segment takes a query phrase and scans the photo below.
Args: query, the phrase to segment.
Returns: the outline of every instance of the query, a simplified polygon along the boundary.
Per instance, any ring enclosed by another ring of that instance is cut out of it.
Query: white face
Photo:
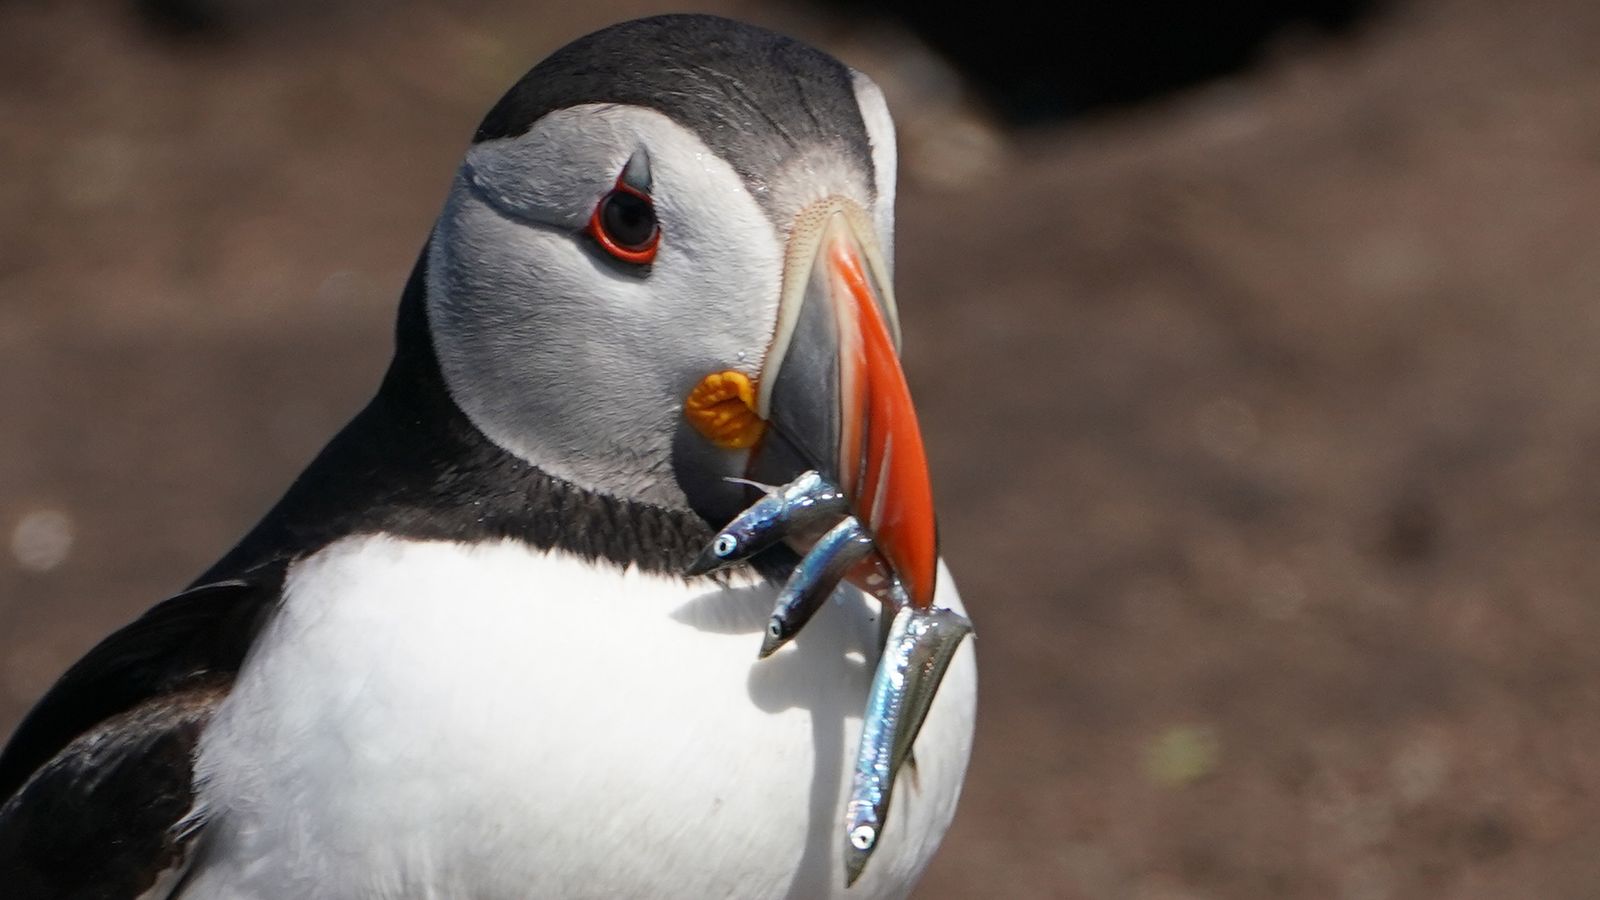
[[[785,234],[772,223],[823,197],[843,194],[871,210],[880,229],[890,225],[862,176],[828,154],[798,154],[765,181],[770,217],[737,173],[694,134],[655,110],[621,105],[585,105],[551,112],[521,137],[479,143],[469,151],[433,235],[428,269],[429,321],[445,382],[455,402],[492,442],[554,475],[599,492],[671,507],[688,505],[678,478],[689,454],[692,467],[715,475],[741,472],[739,456],[687,439],[682,400],[704,375],[731,368],[756,378],[774,331],[783,275]],[[646,268],[612,257],[585,231],[591,216],[636,153],[649,157],[650,194],[662,236],[653,261]]]

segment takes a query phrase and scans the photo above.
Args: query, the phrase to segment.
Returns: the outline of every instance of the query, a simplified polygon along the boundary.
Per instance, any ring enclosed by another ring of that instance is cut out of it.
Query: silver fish
[[[846,885],[853,885],[869,860],[886,823],[896,777],[907,758],[949,664],[962,639],[973,631],[970,621],[955,611],[938,607],[923,609],[907,604],[896,613],[872,683],[864,716],[851,794],[845,810],[846,858]]]
[[[807,553],[791,574],[780,594],[771,617],[759,654],[759,658],[765,658],[785,645],[805,626],[812,616],[848,573],[873,550],[873,540],[854,516],[847,516],[826,533]]]
[[[848,499],[839,488],[816,471],[807,471],[784,486],[764,488],[765,494],[720,531],[689,568],[687,575],[706,574],[746,559],[788,537],[802,545],[831,521],[835,523],[809,547],[779,595],[759,654],[764,659],[798,634],[841,581],[865,561],[872,560],[863,582],[893,615],[867,699],[850,797],[845,813],[847,887],[856,882],[877,846],[886,822],[896,778],[913,753],[913,746],[948,667],[962,640],[973,630],[968,618],[942,607],[920,608],[913,604],[903,584],[875,548],[871,533],[851,512]]]
[[[686,571],[689,576],[705,574],[744,560],[790,535],[817,527],[830,519],[849,514],[849,501],[841,490],[815,471],[806,471],[785,486],[767,488],[766,494],[743,512],[718,533]]]

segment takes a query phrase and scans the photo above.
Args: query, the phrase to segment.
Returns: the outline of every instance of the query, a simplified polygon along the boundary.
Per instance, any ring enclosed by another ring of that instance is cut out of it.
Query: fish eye
[[[724,534],[717,537],[712,551],[719,557],[726,557],[730,555],[737,549],[738,543],[737,539],[733,536],[728,534]]]
[[[850,832],[849,839],[853,847],[862,851],[870,849],[875,842],[876,831],[872,826],[863,824],[856,827]]]
[[[773,639],[781,638],[783,635],[782,623],[775,617],[769,621],[767,632]]]
[[[587,231],[609,254],[622,261],[637,265],[648,264],[654,260],[661,237],[659,226],[651,198],[646,194],[620,181],[601,199],[591,216]]]

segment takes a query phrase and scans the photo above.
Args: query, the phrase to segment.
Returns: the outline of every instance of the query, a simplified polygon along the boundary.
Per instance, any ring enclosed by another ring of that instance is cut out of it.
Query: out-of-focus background
[[[814,6],[730,0],[702,7],[797,33],[879,78],[903,135],[898,268],[908,370],[929,437],[945,548],[979,624],[983,679],[978,745],[960,814],[919,898],[1571,898],[1600,896],[1600,11],[1591,0],[1397,0],[1211,4],[1067,3],[1046,19],[1000,2],[976,25],[900,4]],[[477,119],[519,74],[558,44],[606,23],[655,10],[645,3],[190,0],[0,3],[0,734],[92,642],[183,584],[230,545],[372,390],[387,358],[393,304]]]

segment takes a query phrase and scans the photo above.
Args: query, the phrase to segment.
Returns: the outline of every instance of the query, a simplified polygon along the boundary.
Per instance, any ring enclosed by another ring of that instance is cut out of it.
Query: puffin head
[[[601,494],[696,513],[717,528],[750,502],[751,481],[778,485],[812,468],[840,486],[919,605],[932,597],[936,555],[931,496],[922,442],[898,358],[899,326],[891,282],[895,156],[893,127],[881,92],[869,79],[825,54],[773,32],[710,16],[663,16],[618,24],[569,44],[531,70],[488,114],[460,168],[430,242],[427,261],[427,325],[447,391],[472,424],[497,446],[557,477]]]

